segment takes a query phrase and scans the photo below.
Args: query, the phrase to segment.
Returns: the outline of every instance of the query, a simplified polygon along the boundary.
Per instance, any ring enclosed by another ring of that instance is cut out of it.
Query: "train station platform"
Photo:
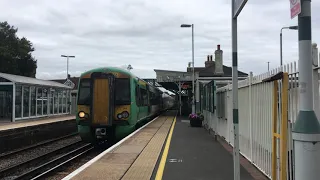
[[[217,141],[203,128],[190,127],[188,118],[175,117],[176,112],[167,112],[155,119],[105,151],[76,170],[63,179],[70,179],[79,180],[83,179],[126,180],[162,179],[167,180],[204,180],[208,179],[225,180],[233,180],[233,169],[232,148],[221,140]],[[241,180],[258,180],[268,179],[252,165],[241,158]]]
[[[47,117],[43,118],[39,118],[24,120],[13,122],[0,122],[0,154],[18,149],[24,147],[33,145],[37,143],[67,135],[77,132],[77,127],[74,115],[58,115],[60,116]]]
[[[57,116],[49,117],[30,119],[17,121],[15,122],[8,121],[7,123],[6,121],[2,122],[0,120],[0,131],[3,131],[12,129],[23,128],[32,126],[36,126],[40,125],[53,123],[65,121],[75,120],[75,115],[61,115]]]

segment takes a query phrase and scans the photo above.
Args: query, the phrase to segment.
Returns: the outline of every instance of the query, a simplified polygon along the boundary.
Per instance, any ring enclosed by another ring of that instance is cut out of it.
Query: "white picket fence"
[[[293,180],[293,149],[293,143],[291,135],[291,129],[296,119],[299,107],[298,81],[297,79],[299,74],[297,64],[297,62],[293,62],[257,76],[250,75],[247,80],[239,81],[238,85],[239,107],[239,122],[240,144],[240,150],[241,154],[259,169],[264,174],[271,179],[272,171],[272,135],[273,89],[274,84],[270,82],[263,82],[261,81],[279,72],[288,72],[289,76],[288,103],[288,145],[287,180]],[[217,113],[214,114],[207,111],[204,112],[205,119],[204,122],[206,126],[214,131],[220,136],[224,138],[232,147],[234,142],[233,135],[232,99],[232,84],[217,89],[215,101],[217,108]],[[319,105],[319,74],[317,68],[314,68],[313,76],[314,100],[314,109],[319,119],[320,110]],[[278,130],[280,129],[281,109],[278,105]],[[279,105],[281,105],[281,84],[280,82],[279,93]],[[279,174],[279,158],[278,156],[277,169],[277,174]],[[314,59],[314,64],[318,65],[318,58]],[[280,154],[279,148],[277,154]],[[278,147],[280,145],[278,140]]]

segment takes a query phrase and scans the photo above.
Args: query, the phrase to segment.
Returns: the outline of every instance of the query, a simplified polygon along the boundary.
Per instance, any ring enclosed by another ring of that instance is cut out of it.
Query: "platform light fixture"
[[[195,99],[196,101],[195,97],[194,88],[195,90],[194,83],[195,79],[194,68],[194,24],[181,24],[181,26],[179,27],[184,28],[190,28],[191,26],[192,30],[192,71],[193,71],[192,75],[193,73],[192,78],[192,92],[193,96],[192,107],[192,113],[195,113]]]
[[[282,31],[283,29],[298,30],[298,26],[290,26],[286,27],[282,27],[280,33],[280,65],[282,66],[283,65],[283,61],[282,48]]]
[[[75,58],[75,56],[63,55],[60,56],[62,57],[66,57],[67,59],[67,79],[69,79],[68,69],[69,67],[69,58]]]

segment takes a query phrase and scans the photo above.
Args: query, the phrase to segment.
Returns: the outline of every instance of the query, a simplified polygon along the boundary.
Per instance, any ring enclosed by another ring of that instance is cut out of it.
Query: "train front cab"
[[[123,133],[127,134],[126,131],[130,131],[129,120],[130,120],[131,104],[130,81],[130,77],[122,78],[117,78],[113,75],[104,73],[94,72],[88,77],[81,78],[79,86],[79,93],[77,102],[78,106],[77,123],[78,121],[78,131],[83,141],[88,142],[96,142],[105,140],[112,141],[120,138]]]

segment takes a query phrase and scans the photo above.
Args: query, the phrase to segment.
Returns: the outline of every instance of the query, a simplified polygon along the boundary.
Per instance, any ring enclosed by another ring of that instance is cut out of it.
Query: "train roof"
[[[89,73],[96,72],[102,72],[109,71],[118,72],[129,76],[134,78],[136,77],[138,76],[136,76],[132,73],[129,71],[122,68],[116,67],[101,67],[99,68],[95,68],[84,72],[80,75],[82,76]]]
[[[81,74],[80,78],[85,75],[89,73],[96,72],[105,72],[107,71],[118,72],[131,77],[132,78],[140,79],[138,80],[141,81],[154,88],[161,92],[161,90],[157,87],[150,84],[146,81],[141,78],[140,78],[129,71],[125,69],[117,67],[113,67],[109,66],[110,67],[104,67],[96,68],[86,71]]]

